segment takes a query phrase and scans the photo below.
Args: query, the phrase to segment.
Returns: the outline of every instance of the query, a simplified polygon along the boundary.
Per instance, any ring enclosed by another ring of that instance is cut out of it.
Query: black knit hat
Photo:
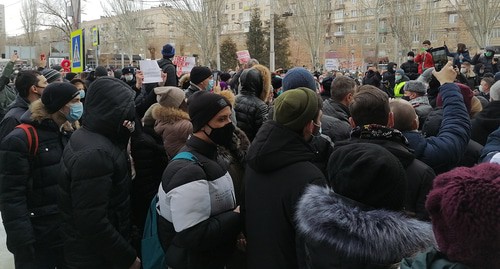
[[[97,77],[108,76],[107,69],[103,66],[97,66],[95,70],[95,76]]]
[[[52,114],[58,111],[79,94],[78,90],[73,84],[65,82],[56,82],[50,84],[45,88],[41,97],[41,100],[49,114]]]
[[[193,132],[197,132],[204,126],[218,113],[227,106],[231,107],[230,102],[226,98],[221,95],[208,92],[204,91],[198,91],[191,96],[188,100],[188,110],[189,114],[193,127]]]
[[[328,182],[334,191],[339,194],[374,208],[382,208],[392,210],[403,210],[405,198],[407,182],[405,170],[399,160],[391,153],[380,145],[368,143],[354,143],[334,148],[330,157],[327,168],[328,178]]]
[[[409,51],[407,54],[407,56],[415,57],[415,55],[413,51]]]
[[[190,81],[194,84],[198,84],[202,82],[206,79],[213,75],[212,74],[211,70],[207,67],[193,67],[190,73]]]

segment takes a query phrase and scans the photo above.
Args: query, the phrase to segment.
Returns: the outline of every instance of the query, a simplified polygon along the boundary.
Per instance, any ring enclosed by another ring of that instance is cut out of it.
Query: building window
[[[344,14],[343,10],[338,10],[336,11],[335,12],[335,19],[343,19],[344,15]]]
[[[240,22],[243,18],[243,13],[239,13],[239,15],[238,15]]]
[[[357,30],[357,25],[356,24],[352,24],[351,26],[351,30],[352,32],[356,32]]]
[[[341,23],[339,26],[338,24],[337,31],[339,32],[343,32],[344,31],[344,27]]]
[[[357,2],[357,0],[352,0],[352,2],[351,0],[352,4],[356,4]]]
[[[243,2],[239,2],[239,9],[242,9],[243,7]]]
[[[491,37],[494,38],[500,38],[500,28],[494,28],[491,33]]]
[[[450,14],[449,17],[449,23],[452,24],[456,24],[458,21],[458,14]]]
[[[357,17],[357,10],[351,10],[351,17]]]
[[[365,25],[365,31],[369,31],[371,28],[371,23],[370,22],[366,22]]]
[[[232,14],[231,16],[231,20],[234,21],[236,20],[236,18],[235,14]]]
[[[228,10],[229,10],[229,4],[226,4],[225,9]]]
[[[421,21],[420,18],[414,18],[413,25],[414,26],[418,27],[419,26],[421,25]]]
[[[413,35],[413,40],[411,40],[415,43],[419,43],[419,39],[420,40],[419,34],[415,33]]]
[[[345,41],[346,40],[342,37],[337,37],[337,44],[340,46],[344,45]]]
[[[415,6],[415,10],[421,10],[422,9],[421,4],[422,3],[416,3]]]
[[[435,33],[431,33],[430,39],[432,42],[437,41],[437,34]]]
[[[380,38],[380,43],[385,44],[387,40],[387,39],[386,35],[381,35]]]
[[[235,10],[235,4],[233,4],[235,3],[231,4],[231,10]]]

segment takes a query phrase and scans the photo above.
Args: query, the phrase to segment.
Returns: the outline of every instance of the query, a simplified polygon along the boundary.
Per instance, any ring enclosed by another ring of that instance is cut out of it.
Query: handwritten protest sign
[[[173,64],[177,66],[177,76],[179,77],[184,73],[189,73],[195,65],[196,61],[195,57],[183,56],[174,56],[173,60]]]

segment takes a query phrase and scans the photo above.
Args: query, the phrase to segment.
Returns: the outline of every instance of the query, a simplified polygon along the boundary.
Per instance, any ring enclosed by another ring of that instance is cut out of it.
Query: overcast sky
[[[23,33],[22,28],[20,17],[20,11],[22,4],[21,5],[22,0],[0,0],[0,4],[3,4],[5,7],[5,22],[7,35],[9,36]],[[82,21],[87,21],[97,19],[102,15],[105,15],[101,8],[100,0],[82,0]],[[154,0],[150,2],[155,2]],[[156,5],[159,3],[155,3]]]

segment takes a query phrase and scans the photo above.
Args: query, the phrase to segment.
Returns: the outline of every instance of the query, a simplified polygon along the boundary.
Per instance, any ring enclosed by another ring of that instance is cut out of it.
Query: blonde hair
[[[477,114],[483,110],[482,104],[481,103],[479,99],[475,96],[473,96],[471,102],[471,108],[470,113],[469,113],[471,118],[474,118]]]

